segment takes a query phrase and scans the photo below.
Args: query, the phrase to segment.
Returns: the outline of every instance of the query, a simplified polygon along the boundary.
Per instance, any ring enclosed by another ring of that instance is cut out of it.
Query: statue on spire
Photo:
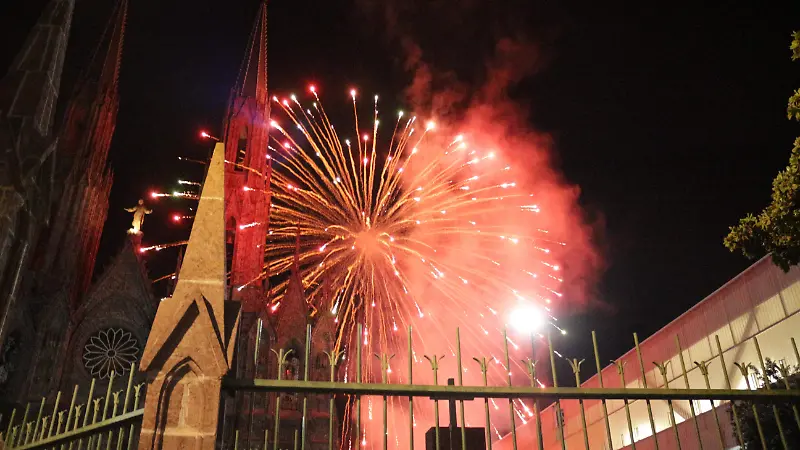
[[[147,208],[144,204],[143,199],[139,199],[138,203],[136,206],[129,208],[124,208],[128,212],[133,213],[132,228],[128,230],[128,233],[135,235],[141,234],[141,228],[143,224],[145,215],[152,213],[152,210]]]

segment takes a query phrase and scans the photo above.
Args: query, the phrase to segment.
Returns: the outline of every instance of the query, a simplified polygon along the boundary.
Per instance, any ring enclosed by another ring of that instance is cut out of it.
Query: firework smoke
[[[334,314],[341,328],[338,346],[347,356],[342,377],[355,381],[354,355],[356,346],[362,346],[365,378],[372,382],[408,383],[406,360],[413,360],[414,383],[433,383],[431,367],[425,356],[445,356],[439,368],[439,383],[458,376],[455,328],[460,328],[463,384],[482,384],[481,371],[471,357],[487,357],[489,384],[529,384],[522,360],[530,355],[529,336],[511,331],[504,341],[504,331],[513,313],[533,306],[536,318],[558,333],[558,312],[584,306],[600,263],[577,201],[579,189],[566,183],[554,167],[551,138],[531,130],[523,108],[508,98],[508,90],[542,66],[538,47],[519,37],[498,39],[487,51],[493,55],[480,65],[479,88],[429,64],[422,49],[399,26],[398,16],[408,12],[396,2],[381,2],[390,36],[397,36],[406,56],[402,65],[412,76],[405,100],[420,116],[379,114],[377,99],[354,93],[355,124],[330,124],[315,91],[306,100],[291,96],[275,100],[286,116],[275,115],[278,140],[272,143],[274,203],[265,274],[283,281],[274,284],[275,303],[280,302],[288,284],[286,274],[292,267],[299,232],[300,264],[306,297],[319,314]],[[344,448],[381,448],[381,398],[364,398],[361,405],[362,434],[356,442],[343,441]],[[516,400],[510,412],[507,402],[492,402],[493,438],[508,427],[511,413],[517,425],[531,419],[531,406]],[[408,401],[389,398],[389,441],[402,446],[407,442]],[[415,401],[416,435],[419,440],[433,421],[431,401]],[[466,403],[466,425],[482,426],[483,404]],[[383,372],[373,354],[395,354],[388,372]],[[410,325],[414,351],[409,356],[405,349]],[[344,421],[351,426],[357,409],[349,408]],[[478,3],[465,2],[461,6],[471,11]],[[441,410],[442,424],[447,424],[446,407]],[[508,344],[509,359],[506,363],[504,344]]]

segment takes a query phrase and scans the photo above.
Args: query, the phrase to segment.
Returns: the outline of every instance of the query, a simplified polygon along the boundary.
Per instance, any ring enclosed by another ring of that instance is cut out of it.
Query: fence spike
[[[108,409],[111,398],[111,394],[116,372],[112,370],[110,374],[109,380],[104,403],[102,416],[102,420],[106,420],[107,416]]]
[[[46,400],[46,397],[42,397],[39,410],[37,416],[37,418],[35,422],[35,428],[34,428],[32,440],[36,442],[38,434],[39,431],[45,404]]]
[[[634,332],[633,334],[636,352],[642,378],[643,387],[647,389],[647,379],[639,340],[638,333]],[[656,437],[657,433],[650,400],[646,400],[646,404],[652,435]],[[659,450],[658,438],[653,439],[655,450]]]
[[[624,400],[623,398],[626,417],[628,427],[629,437],[631,444],[632,450],[636,449],[635,437],[634,436],[630,411],[630,406],[629,401],[626,397]],[[625,367],[628,361],[612,361],[616,367],[618,375],[619,375],[622,389],[626,389],[625,372]]]
[[[62,392],[58,391],[54,405],[52,414],[50,415],[51,419],[50,425],[48,431],[47,437],[49,438],[52,434],[53,428],[59,405],[62,394]]]
[[[765,389],[769,392],[771,390],[769,377],[766,368],[757,336],[754,336],[753,339],[759,360]],[[789,448],[783,428],[779,413],[776,404],[772,402],[772,409],[781,442],[784,450],[788,450]]]
[[[724,434],[720,424],[719,419],[714,402],[714,400],[709,400],[711,404],[711,412],[713,413],[716,427],[717,427],[720,446],[720,448],[725,448]],[[704,378],[705,385],[707,390],[711,389],[709,376],[709,372],[708,368],[710,364],[703,361],[699,362],[695,361],[694,364],[697,366]]]
[[[679,335],[675,334],[676,347],[681,365],[682,372],[686,389],[690,389],[690,385],[683,354],[683,350],[680,341]],[[703,450],[703,446],[699,423],[696,414],[693,401],[689,400],[690,411],[691,413],[698,442],[699,449]]]
[[[128,380],[125,391],[125,396],[124,400],[122,413],[124,414],[128,412],[128,407],[134,375],[136,367],[135,363],[131,363]]]
[[[7,429],[4,435],[7,437],[9,442],[11,441],[11,436],[13,425],[15,419],[16,413],[16,409],[15,407],[12,411],[7,428]]]
[[[21,424],[22,427],[25,427],[27,423],[28,416],[30,408],[30,403],[27,403],[25,409],[25,410]],[[24,434],[22,429],[20,429],[20,433],[16,436],[16,440],[12,441],[12,445],[20,446],[18,445],[20,445],[23,438],[23,434]]]

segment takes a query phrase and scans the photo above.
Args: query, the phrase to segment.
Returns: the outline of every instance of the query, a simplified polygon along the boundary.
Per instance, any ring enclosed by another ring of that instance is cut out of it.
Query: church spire
[[[39,268],[43,272],[56,271],[65,285],[59,286],[49,283],[36,289],[68,289],[69,305],[76,307],[91,283],[101,235],[107,217],[109,196],[113,179],[108,163],[108,155],[115,128],[118,108],[117,83],[120,69],[121,55],[129,0],[118,0],[99,43],[78,86],[68,104],[63,127],[59,134],[56,156],[55,184],[58,188],[58,201],[54,206],[54,213],[47,239],[38,244],[44,256]]]
[[[98,93],[111,92],[116,93],[120,69],[125,29],[127,20],[128,4],[128,0],[120,0],[117,7],[116,16],[113,21],[111,33],[100,73],[98,80]]]
[[[238,97],[254,97],[257,103],[263,107],[268,104],[267,89],[267,16],[267,4],[266,0],[261,3],[251,32],[252,40],[248,44],[248,49],[242,62],[234,91]]]
[[[226,308],[225,265],[225,234],[224,211],[225,184],[224,175],[223,144],[219,143],[215,147],[202,190],[190,236],[184,255],[180,273],[175,290],[171,298],[162,302],[159,306],[147,344],[142,357],[142,369],[147,371],[160,351],[168,342],[174,333],[187,331],[178,325],[192,305],[197,305],[212,322],[205,324],[195,319],[195,324],[203,328],[204,338],[210,338],[214,343],[213,351],[208,351],[209,355],[219,350],[227,355],[227,359],[219,363],[228,364],[232,356],[230,344],[234,327],[235,311]]]
[[[268,103],[267,92],[267,31],[267,5],[266,0],[262,4],[259,15],[260,22],[259,31],[259,39],[258,62],[256,74],[256,96],[257,102],[261,105],[265,105]]]
[[[269,105],[267,89],[267,6],[265,1],[260,7],[236,83],[231,91],[232,95],[225,118],[223,138],[225,149],[227,194],[226,199],[226,224],[230,224],[227,232],[232,236],[231,271],[230,276],[233,299],[242,303],[245,313],[261,311],[268,303],[266,283],[254,283],[253,280],[263,279],[264,263],[264,251],[269,224],[271,161],[267,154],[269,142]]]

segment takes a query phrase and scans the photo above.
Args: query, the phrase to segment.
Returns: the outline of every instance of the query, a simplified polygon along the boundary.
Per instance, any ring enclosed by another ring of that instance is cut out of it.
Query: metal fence
[[[762,355],[758,340],[754,341],[759,358],[754,364],[726,360],[718,339],[715,360],[723,367],[733,367],[746,379],[746,389],[733,389],[725,369],[724,389],[710,388],[708,373],[709,361],[684,361],[680,339],[675,340],[680,362],[680,387],[667,377],[666,363],[653,362],[663,375],[663,383],[657,386],[626,387],[624,364],[616,364],[620,387],[600,377],[598,388],[581,386],[581,361],[568,359],[574,386],[559,386],[557,355],[548,339],[544,370],[532,355],[524,361],[530,383],[526,386],[512,386],[510,375],[503,386],[489,386],[486,374],[490,361],[483,357],[462,359],[460,333],[456,329],[456,379],[452,385],[440,383],[440,355],[423,355],[432,384],[415,383],[422,375],[414,362],[409,328],[407,370],[403,371],[406,383],[388,383],[390,354],[373,355],[381,370],[381,382],[366,382],[361,368],[367,364],[359,344],[355,346],[355,376],[352,381],[336,380],[341,352],[328,352],[328,381],[310,380],[308,370],[312,363],[309,344],[305,345],[302,380],[281,379],[290,352],[279,349],[264,353],[275,356],[275,379],[225,377],[222,390],[250,397],[247,413],[252,417],[257,408],[268,421],[236,428],[227,439],[220,429],[216,446],[223,449],[302,449],[415,448],[415,435],[420,438],[417,424],[429,429],[428,449],[512,449],[614,449],[624,447],[644,449],[722,449],[741,445],[745,448],[795,448],[800,431],[800,415],[797,408],[800,392],[785,361],[771,365]],[[52,403],[45,398],[39,403],[12,412],[2,431],[2,449],[56,448],[61,449],[135,448],[144,408],[139,408],[143,385],[133,385],[135,367],[131,367],[124,389],[115,390],[112,376],[103,396],[96,396],[94,379],[83,402],[79,400],[79,387],[74,387],[68,406],[60,392]],[[368,446],[360,440],[366,425],[361,411],[362,398],[376,399],[380,431]],[[636,436],[631,410],[646,405],[649,436]],[[403,424],[395,423],[390,434],[388,402],[401,402],[407,415]],[[465,402],[483,410],[480,426],[466,428]],[[465,385],[462,376],[466,364],[480,369],[483,384]],[[324,421],[327,443],[308,435],[309,423]],[[704,386],[690,388],[687,368],[697,368],[705,378]],[[509,435],[494,443],[492,422],[502,418]],[[439,420],[441,403],[450,406],[451,427],[457,422],[462,426],[448,429]],[[513,404],[521,398],[532,405],[526,425]],[[537,385],[538,371],[553,374],[553,387]],[[422,402],[429,402],[434,413],[426,419],[414,409]],[[637,341],[636,350],[639,367],[627,369],[642,373],[647,369]],[[348,411],[337,426],[337,398],[343,401]],[[659,412],[667,409],[671,418],[667,426],[657,426]],[[504,339],[504,367],[511,367],[508,339]],[[595,367],[601,372],[600,356],[593,333]],[[612,424],[611,415],[624,414],[624,423]],[[682,421],[676,420],[678,408],[687,410]],[[796,342],[791,339],[796,361],[800,363]],[[469,432],[482,429],[481,438],[476,439]],[[624,433],[622,445],[612,434]],[[259,394],[270,401],[252,401]],[[596,421],[590,412],[600,410]],[[307,343],[311,333],[310,325],[306,331]],[[578,425],[570,435],[570,423]],[[295,415],[286,421],[284,412]],[[403,435],[401,445],[394,435]]]
[[[75,384],[68,406],[64,400],[62,392],[58,392],[54,401],[50,402],[47,398],[42,398],[38,406],[27,404],[20,418],[19,410],[12,411],[4,430],[0,434],[0,448],[11,450],[34,449],[116,449],[134,449],[138,442],[138,429],[141,424],[144,409],[139,407],[143,384],[134,385],[133,380],[136,368],[133,364],[130,369],[124,389],[114,390],[115,375],[113,371],[108,381],[105,395],[95,396],[96,379],[92,379],[85,401],[79,400],[79,386]]]
[[[618,388],[600,378],[598,387],[581,387],[581,361],[568,359],[574,378],[574,386],[558,386],[557,355],[548,337],[546,370],[552,375],[553,387],[537,385],[537,372],[543,372],[542,365],[531,356],[524,361],[530,383],[526,386],[513,386],[510,375],[504,386],[487,386],[487,358],[462,358],[459,333],[456,329],[457,385],[444,385],[439,380],[440,356],[424,355],[432,374],[433,384],[414,384],[415,371],[409,330],[406,384],[387,383],[390,354],[373,355],[380,361],[382,382],[364,382],[361,367],[365,364],[360,345],[356,345],[355,379],[348,382],[335,379],[340,353],[327,353],[330,371],[329,381],[310,381],[307,369],[310,363],[309,344],[305,346],[303,380],[287,380],[281,378],[288,354],[282,349],[274,351],[277,377],[273,379],[240,379],[229,377],[223,380],[224,389],[240,393],[272,395],[275,401],[265,403],[275,412],[268,411],[271,421],[257,430],[249,429],[246,438],[236,430],[227,442],[218,440],[218,447],[234,449],[299,449],[415,448],[415,401],[431,401],[434,412],[431,423],[421,424],[432,428],[427,448],[449,448],[466,450],[474,448],[555,449],[577,448],[606,450],[624,447],[646,449],[725,449],[741,445],[745,448],[798,448],[793,443],[800,432],[800,416],[797,409],[800,391],[788,382],[792,370],[781,360],[780,369],[784,376],[777,381],[766,375],[769,362],[762,355],[757,339],[758,360],[753,364],[736,361],[726,361],[718,338],[716,355],[722,367],[737,366],[747,381],[747,389],[733,389],[725,369],[725,388],[710,388],[708,372],[710,361],[686,361],[679,337],[674,340],[680,361],[679,386],[667,376],[668,362],[653,362],[663,376],[663,383],[656,386],[627,387],[625,379],[625,365],[614,360],[620,380]],[[328,445],[311,444],[308,438],[309,404],[311,398],[327,398],[329,410],[327,417]],[[366,445],[361,439],[364,424],[361,405],[362,397],[379,399],[382,428],[378,440]],[[468,439],[469,428],[465,426],[464,403],[473,401],[483,403],[483,443]],[[389,399],[406,403],[407,423],[402,426],[403,442],[401,447],[387,426],[387,403]],[[298,423],[281,423],[281,399],[284,394],[299,395],[301,416]],[[510,434],[500,441],[493,442],[492,416],[498,413],[495,398],[508,403],[507,416],[503,419]],[[440,401],[459,406],[455,440],[449,437],[451,432],[439,421]],[[649,427],[647,437],[636,436],[630,408],[635,404],[646,404]],[[481,369],[483,385],[463,385],[462,376],[466,362]],[[348,423],[340,429],[335,424],[335,398],[345,398],[351,413],[344,418]],[[533,404],[525,427],[517,427],[524,421],[515,410],[514,403],[521,398]],[[626,418],[624,427],[610,425],[611,404],[619,405]],[[700,369],[706,384],[690,388],[687,369]],[[590,405],[600,407],[601,419],[594,423],[595,429],[591,433],[586,412]],[[657,427],[654,415],[665,407],[669,412],[669,426]],[[568,438],[565,432],[565,422],[577,422],[581,431]],[[602,373],[596,338],[592,332],[595,368]],[[636,350],[640,367],[631,370],[642,373],[647,370],[636,338]],[[508,341],[504,339],[505,367],[510,367]],[[625,434],[622,445],[612,437],[612,430]],[[678,420],[676,410],[681,405],[687,411],[684,420]],[[755,436],[742,429],[750,422],[755,423]],[[764,428],[775,427],[775,436],[765,435]],[[569,417],[563,417],[565,403],[571,404]],[[559,418],[551,422],[542,419],[546,413]],[[800,360],[795,341],[791,338],[798,364]],[[517,438],[522,428],[527,430],[522,439]],[[251,416],[256,405],[250,402]],[[490,415],[490,401],[495,404]],[[310,325],[305,336],[311,336]]]

